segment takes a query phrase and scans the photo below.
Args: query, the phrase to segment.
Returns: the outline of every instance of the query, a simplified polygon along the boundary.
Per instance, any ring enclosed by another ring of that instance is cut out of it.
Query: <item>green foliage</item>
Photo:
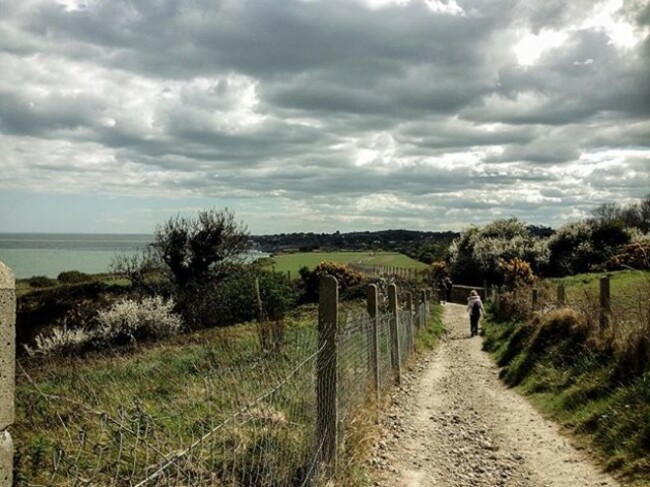
[[[31,287],[36,288],[43,288],[52,287],[58,285],[58,281],[54,279],[42,275],[40,276],[34,276],[28,279],[27,282]]]
[[[63,284],[76,284],[80,283],[89,282],[93,280],[93,276],[82,272],[76,271],[65,271],[60,273],[57,277],[58,281]]]
[[[236,222],[233,212],[226,210],[201,210],[195,219],[178,216],[171,218],[156,229],[152,246],[152,258],[180,290],[190,285],[202,285],[219,278],[228,273],[227,269],[240,254],[247,250],[248,244],[248,236],[246,226]]]
[[[265,317],[272,320],[281,320],[287,312],[295,306],[296,300],[296,292],[294,287],[283,274],[267,270],[255,265],[247,265],[234,269],[229,274],[218,281],[210,282],[199,287],[189,286],[181,295],[183,300],[184,314],[192,329],[230,325],[259,319],[256,280],[259,284],[260,297],[262,302],[262,310]]]
[[[305,267],[301,268],[299,272],[301,281],[302,293],[301,300],[304,302],[316,302],[318,299],[320,282],[321,278],[329,275],[336,278],[339,286],[339,296],[343,299],[349,299],[353,297],[361,297],[365,296],[365,290],[361,288],[363,277],[360,273],[356,271],[344,264],[328,261],[323,261],[312,271]]]

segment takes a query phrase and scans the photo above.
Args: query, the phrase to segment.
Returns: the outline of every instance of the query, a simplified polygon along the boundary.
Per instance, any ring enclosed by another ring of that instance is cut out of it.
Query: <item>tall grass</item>
[[[82,357],[20,357],[17,370],[16,421],[12,433],[16,441],[15,476],[17,485],[105,485],[109,486],[170,485],[287,486],[307,485],[317,480],[319,468],[317,459],[315,374],[317,347],[315,308],[310,308],[305,316],[289,316],[282,348],[269,351],[260,348],[257,325],[249,324],[173,337],[166,341],[86,354]],[[364,456],[358,448],[366,440],[353,426],[362,424],[371,374],[368,362],[368,322],[361,311],[348,312],[347,304],[341,313],[338,356],[341,469],[362,486],[362,468],[356,460]],[[382,388],[392,385],[389,359],[387,319],[380,320]]]

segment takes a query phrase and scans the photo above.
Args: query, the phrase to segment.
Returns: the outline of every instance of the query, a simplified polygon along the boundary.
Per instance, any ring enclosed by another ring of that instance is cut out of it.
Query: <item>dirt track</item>
[[[415,372],[405,377],[403,389],[395,397],[385,420],[386,433],[376,446],[372,462],[374,466],[374,486],[486,486],[566,487],[620,486],[615,480],[603,473],[559,434],[557,426],[541,417],[521,396],[503,386],[498,377],[498,370],[486,353],[481,351],[481,337],[470,338],[468,319],[464,306],[445,305],[443,318],[447,332],[438,349],[417,366]]]

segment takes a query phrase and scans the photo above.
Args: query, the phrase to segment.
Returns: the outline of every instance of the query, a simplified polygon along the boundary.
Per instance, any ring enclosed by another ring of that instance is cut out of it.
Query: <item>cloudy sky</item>
[[[168,216],[214,207],[230,206],[254,233],[402,228],[432,230],[461,229],[468,225],[514,215],[532,223],[556,226],[580,218],[601,202],[627,202],[650,193],[650,5],[643,0],[225,0],[0,0],[0,231],[93,232],[149,232]]]

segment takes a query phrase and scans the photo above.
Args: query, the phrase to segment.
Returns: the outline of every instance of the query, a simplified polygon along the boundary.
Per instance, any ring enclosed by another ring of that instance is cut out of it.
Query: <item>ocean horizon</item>
[[[0,261],[9,267],[17,279],[21,279],[37,276],[57,277],[61,272],[73,270],[91,274],[110,272],[111,264],[117,255],[132,255],[142,252],[153,240],[154,234],[103,234],[81,233],[0,233]],[[249,251],[247,257],[253,259],[268,256],[267,252]]]
[[[41,275],[56,278],[61,272],[73,270],[88,273],[109,272],[111,263],[116,255],[133,255],[146,249],[147,245],[153,241],[153,234],[101,234],[79,233],[0,233],[0,261],[9,267],[18,279]]]

